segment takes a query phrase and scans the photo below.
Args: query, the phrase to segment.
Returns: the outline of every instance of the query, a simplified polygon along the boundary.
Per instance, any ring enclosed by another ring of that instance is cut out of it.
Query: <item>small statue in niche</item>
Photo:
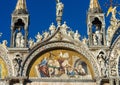
[[[20,76],[21,74],[22,65],[21,67],[22,61],[22,57],[20,55],[16,55],[16,56],[13,60],[13,62],[15,70],[16,76]]]
[[[93,45],[97,45],[97,39],[96,34],[93,34]]]
[[[103,52],[100,52],[98,56],[97,57],[98,62],[100,66],[102,76],[106,77],[108,75],[107,71],[108,73],[107,68],[108,64],[108,60],[106,56]]]
[[[98,45],[102,45],[103,44],[102,41],[102,34],[99,29],[97,25],[96,28],[95,34],[97,39],[97,43]]]
[[[22,48],[25,47],[25,41],[24,36],[21,36],[21,46]]]
[[[22,36],[23,36],[21,32],[19,31],[16,35],[16,47],[21,47],[21,40]]]

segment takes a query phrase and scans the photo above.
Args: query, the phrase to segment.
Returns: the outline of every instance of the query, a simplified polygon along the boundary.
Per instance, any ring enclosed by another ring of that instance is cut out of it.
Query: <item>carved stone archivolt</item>
[[[2,58],[5,62],[7,66],[6,65],[8,72],[8,76],[12,76],[13,74],[12,66],[9,58],[7,52],[9,51],[2,45],[0,45],[0,57],[2,57]]]
[[[120,36],[117,41],[116,39],[116,42],[113,44],[112,49],[110,56],[109,66],[110,70],[109,74],[112,76],[118,76],[119,75],[118,72],[118,67],[117,69],[118,65],[118,61],[120,56]]]
[[[73,44],[72,44],[65,42],[54,42],[47,44],[43,46],[41,46],[35,50],[34,51],[33,50],[31,54],[30,52],[30,54],[26,59],[23,64],[23,66],[24,64],[23,69],[22,73],[24,73],[21,75],[26,76],[28,69],[29,71],[29,66],[32,60],[39,54],[44,51],[49,50],[47,49],[58,48],[63,48],[75,50],[77,52],[81,54],[86,58],[87,58],[91,65],[93,70],[94,70],[94,77],[98,77],[102,75],[101,74],[98,66],[97,61],[88,49],[85,49],[87,48],[82,45],[84,44],[79,45],[79,47]]]

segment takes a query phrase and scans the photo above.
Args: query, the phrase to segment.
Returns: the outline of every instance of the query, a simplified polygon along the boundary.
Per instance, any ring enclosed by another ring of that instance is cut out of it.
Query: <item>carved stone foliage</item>
[[[2,57],[2,58],[5,62],[7,66],[6,66],[8,70],[8,76],[12,76],[13,74],[12,66],[9,58],[8,59],[7,50],[3,45],[0,45],[0,57]]]
[[[74,43],[75,42],[80,43],[81,42],[80,38],[81,38],[79,33],[77,29],[75,32],[71,30],[70,29],[70,28],[66,23],[65,21],[61,26],[57,28],[54,24],[54,23],[51,24],[49,28],[49,31],[46,31],[41,34],[40,35],[39,31],[35,37],[35,43],[33,38],[32,40],[31,37],[28,42],[29,43],[29,47],[31,48],[36,46],[37,45],[46,41],[48,42],[49,41],[66,41]],[[84,42],[82,43],[87,44],[87,39],[84,39]]]
[[[23,67],[23,71],[22,72],[24,76],[26,75],[28,70],[29,70],[29,66],[33,58],[34,59],[36,56],[37,55],[42,52],[48,49],[56,48],[60,48],[58,47],[69,49],[67,48],[74,50],[79,53],[83,55],[84,57],[88,59],[88,60],[91,64],[93,68],[95,76],[96,77],[98,77],[102,74],[98,74],[100,73],[98,69],[99,69],[98,65],[96,60],[88,49],[87,49],[82,45],[83,44],[79,45],[79,47],[73,44],[62,42],[58,42],[54,43],[51,43],[43,46],[39,46],[41,47],[35,50],[33,51],[35,52],[31,53],[30,54],[26,59],[23,64],[24,66]]]
[[[114,43],[113,48],[110,55],[110,64],[109,62],[110,74],[111,76],[115,76],[119,75],[118,72],[118,67],[117,69],[118,65],[117,67],[118,63],[118,62],[120,54],[120,38]]]

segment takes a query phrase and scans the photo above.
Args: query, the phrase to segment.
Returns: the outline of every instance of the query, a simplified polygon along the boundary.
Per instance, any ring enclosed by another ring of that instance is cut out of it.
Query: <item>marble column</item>
[[[119,79],[117,79],[119,78],[115,79],[116,85],[119,85]]]
[[[109,79],[110,85],[114,85],[114,79],[110,79],[110,81]]]

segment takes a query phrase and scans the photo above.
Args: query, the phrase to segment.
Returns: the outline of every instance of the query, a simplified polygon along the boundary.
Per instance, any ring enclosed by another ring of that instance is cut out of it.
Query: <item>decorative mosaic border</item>
[[[86,57],[91,64],[93,68],[95,75],[95,77],[100,77],[101,73],[100,72],[99,67],[96,60],[89,50],[84,47],[84,46],[80,44],[79,46],[69,43],[63,42],[55,42],[53,44],[53,42],[40,47],[36,50],[29,56],[27,57],[25,63],[24,61],[23,72],[22,70],[23,76],[26,76],[27,73],[26,73],[31,62],[34,57],[36,57],[36,55],[42,52],[48,50],[46,49],[55,48],[64,48],[71,49],[77,51],[77,52],[82,54],[82,55]]]

